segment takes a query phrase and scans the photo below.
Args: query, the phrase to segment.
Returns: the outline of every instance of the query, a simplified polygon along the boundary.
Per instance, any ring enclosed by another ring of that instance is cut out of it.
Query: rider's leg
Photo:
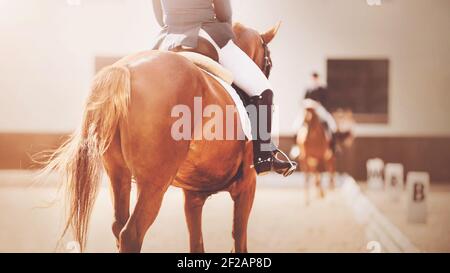
[[[334,153],[338,152],[337,151],[337,143],[338,133],[339,135],[337,124],[334,117],[320,104],[318,104],[317,108],[316,106],[316,111],[319,116],[323,120],[326,122],[330,135],[330,145],[333,152]]]
[[[233,73],[234,83],[251,97],[261,95],[266,90],[273,90],[271,84],[264,74],[248,55],[244,52],[231,40],[225,47],[221,48],[217,45],[207,32],[201,29],[199,35],[209,41],[216,49],[219,55],[219,60],[220,64]]]
[[[244,52],[231,40],[228,44],[219,51],[219,61],[222,65],[233,73],[234,79],[234,83],[250,96],[259,96],[266,90],[273,90],[272,85],[261,70],[251,58]]]
[[[338,133],[339,133],[336,121],[334,117],[327,111],[325,109],[324,116],[326,121],[328,125],[328,127],[331,133],[331,141],[330,145],[333,152],[334,153],[336,153],[338,150]]]
[[[338,130],[336,122],[334,117],[320,104],[318,104],[316,108],[316,111],[317,113],[321,118],[323,120],[326,122],[328,127],[333,134],[337,132]]]
[[[271,133],[273,93],[271,84],[257,65],[231,40],[228,44],[219,51],[219,61],[222,65],[233,73],[234,79],[234,83],[250,96],[250,104],[255,106],[256,115],[250,116],[254,134],[254,162],[255,168],[258,174],[265,173],[272,170],[287,176],[291,174],[296,168],[296,163],[292,162],[286,156],[286,161],[280,160],[275,155],[281,151],[271,143]]]

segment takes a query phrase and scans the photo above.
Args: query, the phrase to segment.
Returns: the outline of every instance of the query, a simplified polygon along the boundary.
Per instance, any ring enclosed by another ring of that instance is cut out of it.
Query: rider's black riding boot
[[[255,105],[257,118],[251,115],[250,118],[252,124],[253,132],[254,168],[258,174],[264,174],[271,171],[274,171],[285,176],[291,175],[297,169],[297,164],[293,162],[280,150],[272,144],[271,139],[272,118],[273,104],[273,92],[270,90],[266,90],[259,96],[251,97],[249,100],[249,105]],[[277,154],[280,154],[284,156],[286,160],[281,160],[277,158]]]

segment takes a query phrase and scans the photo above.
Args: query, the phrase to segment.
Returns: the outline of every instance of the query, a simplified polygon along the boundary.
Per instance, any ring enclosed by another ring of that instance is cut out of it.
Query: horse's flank
[[[170,116],[171,105],[186,105],[193,109],[193,96],[202,97],[203,106],[215,104],[225,110],[225,106],[234,104],[233,100],[216,80],[184,58],[175,53],[154,51],[147,51],[123,58],[113,66],[122,66],[130,68],[131,78],[131,91],[130,116],[128,121],[124,123],[120,131],[132,131],[144,127],[148,122],[148,129],[152,124],[162,122],[154,119],[156,114],[166,113],[165,119]],[[189,150],[185,156],[183,164],[181,165],[173,182],[175,186],[190,190],[207,191],[219,191],[227,188],[241,166],[245,141],[221,141],[193,140],[188,144]],[[133,166],[140,164],[131,159],[134,152],[125,152],[126,163],[134,173]],[[157,141],[164,142],[159,132],[149,135],[149,141]],[[238,117],[235,116],[234,128],[227,128],[238,131]],[[207,123],[210,118],[203,118],[202,124]],[[165,134],[163,138],[172,138],[171,134]],[[194,133],[196,124],[190,130]],[[153,107],[145,107],[146,102]],[[127,145],[122,139],[122,147]],[[170,164],[170,160],[160,164]],[[174,120],[170,118],[169,127]],[[156,100],[160,103],[151,103]],[[161,104],[167,106],[161,108]],[[227,124],[224,119],[223,124]],[[157,157],[161,155],[153,155]]]

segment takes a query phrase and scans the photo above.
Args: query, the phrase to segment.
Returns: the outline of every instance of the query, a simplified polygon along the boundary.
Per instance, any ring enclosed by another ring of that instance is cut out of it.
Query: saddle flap
[[[198,67],[221,79],[230,85],[234,82],[233,74],[218,63],[212,59],[206,56],[193,52],[184,51],[176,53],[188,59],[194,63]]]

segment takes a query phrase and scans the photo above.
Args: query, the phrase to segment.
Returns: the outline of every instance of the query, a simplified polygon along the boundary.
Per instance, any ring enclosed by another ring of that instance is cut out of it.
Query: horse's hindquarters
[[[172,110],[178,105],[185,105],[193,108],[193,98],[202,92],[198,89],[199,81],[199,76],[194,65],[173,53],[148,52],[149,54],[143,55],[129,63],[131,74],[131,95],[128,118],[121,125],[121,144],[125,159],[136,178],[151,176],[157,178],[161,176],[168,180],[172,179],[181,164],[185,160],[189,147],[190,140],[175,140],[171,131],[176,118],[172,117]]]
[[[218,139],[224,139],[228,129],[238,132],[238,115],[232,116],[232,126],[227,122],[226,107],[234,105],[233,101],[219,83],[198,68],[185,58],[173,53],[150,52],[134,59],[129,64],[132,78],[129,111],[128,119],[121,124],[121,144],[125,160],[136,177],[155,177],[156,182],[164,186],[167,181],[177,177],[175,182],[178,186],[191,189],[218,189],[235,176],[241,164],[245,146],[245,140],[238,140],[237,133],[235,139],[225,140],[210,140],[204,135],[193,137],[199,126],[207,126],[214,119],[222,124],[224,135]],[[212,106],[222,112],[222,119],[214,114],[207,114],[206,108]],[[174,128],[175,124],[186,117],[187,114],[188,128]],[[189,134],[182,134],[182,138],[172,135],[180,130],[188,130]],[[176,109],[189,109],[188,113],[180,114]],[[201,100],[200,109],[197,109],[199,98]],[[200,112],[201,122],[197,119]]]

